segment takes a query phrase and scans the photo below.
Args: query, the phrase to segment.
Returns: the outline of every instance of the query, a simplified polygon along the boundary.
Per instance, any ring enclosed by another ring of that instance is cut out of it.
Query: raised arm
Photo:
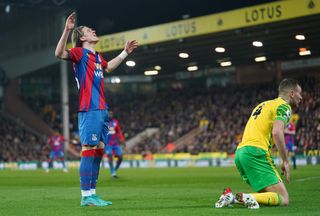
[[[74,12],[67,18],[64,30],[60,39],[58,43],[55,51],[55,55],[57,58],[64,59],[68,59],[69,57],[69,55],[67,51],[66,50],[66,46],[68,39],[70,33],[75,26],[75,21],[76,13]]]
[[[290,170],[287,152],[286,150],[284,134],[284,122],[280,120],[275,120],[274,124],[273,125],[272,134],[273,140],[278,149],[280,153],[280,155],[283,161],[282,168],[282,174],[283,172],[286,176],[286,179],[288,183],[290,179]]]
[[[130,40],[132,41],[127,41],[124,49],[119,55],[108,62],[108,65],[106,69],[107,72],[110,72],[117,68],[121,63],[129,54],[133,52],[134,49],[138,47],[138,44],[136,40]]]

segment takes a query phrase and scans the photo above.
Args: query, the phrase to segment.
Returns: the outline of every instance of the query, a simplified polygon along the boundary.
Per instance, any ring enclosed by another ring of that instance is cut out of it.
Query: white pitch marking
[[[320,177],[320,176],[315,176],[317,177],[311,177],[299,179],[295,180],[298,182],[301,182],[310,180],[315,179],[319,179]]]

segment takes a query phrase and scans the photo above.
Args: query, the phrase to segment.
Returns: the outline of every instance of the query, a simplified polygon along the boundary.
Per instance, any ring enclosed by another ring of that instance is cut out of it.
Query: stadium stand
[[[120,112],[119,117],[124,123],[123,127],[125,132],[130,131],[137,124],[142,128],[149,126],[142,123],[153,117],[155,119],[151,125],[154,127],[159,127],[160,131],[151,137],[147,137],[133,149],[132,153],[150,152],[154,153],[161,152],[168,152],[165,147],[169,144],[174,142],[180,137],[197,127],[202,127],[200,134],[196,136],[189,146],[181,146],[173,152],[188,152],[192,153],[222,151],[230,154],[234,152],[236,147],[240,140],[246,121],[249,116],[252,109],[258,102],[272,98],[277,97],[276,84],[272,83],[266,84],[241,86],[235,85],[224,87],[213,87],[208,89],[196,90],[187,90],[187,95],[185,89],[174,93],[170,91],[157,94],[157,97],[144,98],[144,102],[141,106],[128,107],[133,110],[131,116],[124,110],[119,107]],[[297,152],[301,153],[319,149],[319,137],[320,133],[319,114],[319,83],[313,79],[309,79],[305,78],[302,83],[305,88],[303,103],[300,108],[295,111],[301,119],[298,121],[297,144]],[[151,109],[153,107],[164,107],[160,114]],[[138,121],[130,120],[131,124],[126,124],[126,120],[132,118],[138,119]],[[204,118],[208,121],[206,126],[200,125]]]
[[[27,130],[23,122],[17,122],[2,115],[0,115],[0,149],[1,147],[0,156],[0,161],[7,162],[16,162],[39,161],[45,161],[50,150],[50,146],[46,145],[46,137],[37,135]]]
[[[246,85],[237,85],[233,84],[222,87],[211,87],[207,89],[192,88],[177,90],[165,90],[158,93],[144,95],[140,94],[110,94],[108,100],[121,124],[124,133],[127,140],[149,127],[156,127],[161,129],[151,137],[144,137],[129,153],[147,155],[151,153],[180,152],[188,152],[194,154],[205,152],[225,152],[232,154],[240,140],[245,123],[253,107],[259,102],[277,96],[276,82],[262,84]],[[320,80],[312,78],[302,78],[302,84],[304,91],[302,106],[295,110],[298,131],[296,136],[297,144],[296,152],[302,154],[311,154],[315,150],[320,150],[320,99]],[[9,145],[9,151],[2,152],[0,157],[5,161],[20,161],[44,160],[49,150],[45,139],[26,133],[22,126],[2,118],[6,123],[1,125],[1,146]],[[49,101],[46,97],[29,98],[24,99],[35,106],[31,107],[52,127],[59,126],[60,121],[59,112],[59,103],[55,101]],[[175,146],[177,140],[196,128],[200,128],[185,145]],[[70,118],[71,125],[77,125],[75,108]],[[72,126],[71,131],[76,134],[77,126]],[[71,107],[77,107],[74,99]]]

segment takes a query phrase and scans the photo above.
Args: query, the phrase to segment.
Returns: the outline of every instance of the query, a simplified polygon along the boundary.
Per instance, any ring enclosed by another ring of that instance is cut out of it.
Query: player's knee
[[[97,146],[99,148],[104,148],[105,146],[106,145],[102,142],[99,142]]]

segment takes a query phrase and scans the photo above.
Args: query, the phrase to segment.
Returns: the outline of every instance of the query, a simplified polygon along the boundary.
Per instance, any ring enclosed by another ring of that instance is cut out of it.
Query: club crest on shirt
[[[100,63],[95,63],[95,67],[97,71],[102,70],[102,67]]]
[[[92,134],[92,139],[91,137],[92,141],[97,141],[97,134]]]
[[[116,132],[115,127],[109,126],[108,129],[108,135],[112,135],[116,134]]]

